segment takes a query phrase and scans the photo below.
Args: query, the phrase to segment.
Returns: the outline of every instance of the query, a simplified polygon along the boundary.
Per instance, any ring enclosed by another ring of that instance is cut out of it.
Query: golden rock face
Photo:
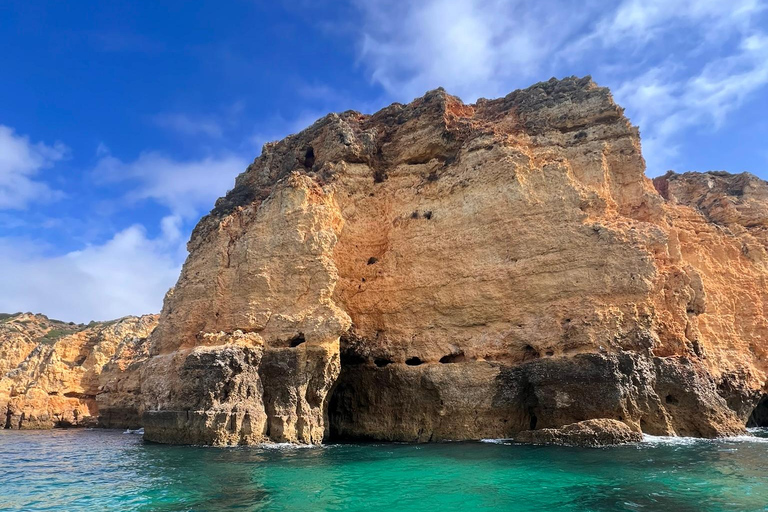
[[[317,442],[329,436],[417,441],[506,437],[531,428],[553,428],[593,418],[615,419],[648,433],[714,436],[741,431],[765,381],[766,184],[756,178],[721,174],[668,175],[653,182],[645,177],[639,136],[606,90],[583,78],[541,83],[499,99],[468,105],[438,89],[407,105],[394,104],[371,116],[350,112],[330,114],[302,132],[268,146],[196,228],[189,245],[190,255],[151,339],[152,356],[143,386],[147,438],[166,442],[247,443],[266,441]]]
[[[606,90],[585,77],[540,83],[502,98],[466,105],[438,88],[407,105],[394,104],[370,116],[349,111],[326,116],[302,132],[268,145],[194,230],[180,280],[166,298],[157,328],[145,344],[126,345],[100,360],[102,393],[95,400],[103,424],[120,425],[139,410],[148,440],[173,443],[248,444],[268,441],[314,443],[333,437],[413,441],[511,437],[524,430],[554,429],[588,420],[617,420],[636,432],[714,437],[741,432],[765,388],[768,184],[752,176],[721,173],[668,174],[652,181],[645,177],[639,135]],[[8,361],[22,361],[35,346],[21,339],[8,352]]]
[[[5,428],[22,429],[50,428],[58,426],[88,426],[137,427],[140,421],[140,388],[136,371],[147,356],[146,339],[157,323],[158,315],[148,315],[141,317],[128,317],[110,322],[93,322],[88,325],[69,324],[49,319],[43,315],[17,314],[0,319],[0,364],[4,364],[0,378],[0,412],[4,413],[2,423]],[[132,379],[136,381],[133,385],[128,384]]]

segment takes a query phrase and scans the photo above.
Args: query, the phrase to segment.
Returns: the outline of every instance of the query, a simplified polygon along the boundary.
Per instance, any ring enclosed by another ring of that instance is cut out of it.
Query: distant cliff
[[[147,356],[146,339],[157,323],[157,315],[124,318],[109,322],[93,322],[87,325],[59,322],[40,314],[0,314],[0,428],[27,429],[78,426],[137,427],[140,423],[140,386],[138,369]]]
[[[467,105],[439,88],[407,105],[394,104],[370,116],[350,111],[324,117],[300,133],[269,145],[195,229],[189,244],[190,255],[149,340],[150,359],[143,365],[141,389],[147,440],[176,443],[231,444],[271,441],[314,443],[334,437],[411,441],[511,437],[524,430],[554,428],[589,419],[619,420],[638,433],[710,436],[740,433],[766,387],[767,183],[749,175],[674,173],[652,181],[645,177],[639,134],[607,91],[585,77],[540,83],[502,98]]]

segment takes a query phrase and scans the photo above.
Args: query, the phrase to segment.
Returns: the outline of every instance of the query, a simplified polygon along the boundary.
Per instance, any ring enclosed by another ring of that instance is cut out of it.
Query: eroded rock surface
[[[196,228],[188,245],[190,254],[175,288],[166,299],[158,327],[150,339],[150,359],[141,372],[146,439],[167,442],[226,444],[277,441],[316,443],[330,436],[411,441],[510,437],[523,430],[558,427],[595,418],[616,419],[639,431],[660,434],[715,436],[741,432],[764,387],[766,366],[766,183],[748,175],[706,174],[667,175],[653,182],[645,177],[639,135],[606,90],[585,77],[544,82],[501,98],[467,105],[439,88],[407,105],[394,104],[370,116],[351,111],[326,116],[302,132],[267,146]]]
[[[633,430],[623,422],[611,419],[592,419],[564,426],[558,429],[547,428],[538,430],[528,430],[521,432],[515,436],[515,441],[533,444],[571,446],[578,447],[600,447],[640,442],[643,438],[641,433]]]
[[[110,322],[93,322],[87,325],[61,322],[49,319],[43,315],[17,314],[4,316],[0,321],[0,397],[3,428],[22,429],[51,428],[59,426],[80,426],[137,427],[140,421],[140,390],[136,371],[148,354],[145,345],[146,339],[157,323],[158,316],[128,317]]]

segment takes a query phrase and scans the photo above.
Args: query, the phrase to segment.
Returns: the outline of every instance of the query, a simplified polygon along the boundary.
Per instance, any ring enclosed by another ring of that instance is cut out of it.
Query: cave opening
[[[537,417],[533,411],[533,407],[528,407],[528,411],[530,419],[529,424],[529,430],[534,430],[536,429],[537,421]]]
[[[306,169],[312,169],[315,162],[315,157],[314,150],[311,146],[306,149],[303,164]]]
[[[751,414],[747,422],[747,427],[768,427],[768,394],[764,394],[760,399]]]
[[[540,352],[530,345],[525,345],[523,351],[522,362],[538,359],[540,358]]]
[[[374,358],[374,363],[377,367],[381,368],[393,363],[393,361],[389,359],[385,358]]]
[[[366,361],[366,359],[359,355],[353,352],[345,351],[340,353],[340,360],[342,367],[346,365],[355,365],[364,364]]]
[[[290,347],[293,348],[297,347],[302,344],[306,341],[304,334],[300,332],[297,335],[290,339]]]
[[[414,356],[410,358],[406,359],[405,364],[409,366],[418,366],[424,363],[423,362],[419,357]]]
[[[466,361],[466,358],[463,352],[458,353],[445,355],[438,361],[442,364],[458,363]]]

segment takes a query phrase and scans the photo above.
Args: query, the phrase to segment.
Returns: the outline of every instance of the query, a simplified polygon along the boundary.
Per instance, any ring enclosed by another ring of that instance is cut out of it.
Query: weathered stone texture
[[[158,316],[128,317],[111,322],[94,322],[88,325],[69,324],[49,319],[43,315],[17,314],[4,319],[0,324],[0,362],[4,365],[0,377],[0,410],[4,413],[2,427],[31,429],[61,426],[89,426],[136,427],[140,419],[140,389],[136,382],[136,369],[140,364],[143,344],[157,322]]]
[[[764,385],[766,366],[766,184],[752,176],[716,174],[668,175],[653,182],[645,177],[639,135],[605,89],[586,78],[544,82],[501,98],[467,105],[439,88],[407,105],[394,104],[372,115],[347,112],[325,116],[303,132],[269,144],[196,228],[189,243],[190,254],[175,289],[167,297],[157,330],[153,334],[142,386],[148,440],[221,444],[279,441],[315,443],[328,436],[417,441],[506,437],[531,428],[556,428],[579,421],[602,418],[621,420],[636,432],[713,436],[740,432]]]

